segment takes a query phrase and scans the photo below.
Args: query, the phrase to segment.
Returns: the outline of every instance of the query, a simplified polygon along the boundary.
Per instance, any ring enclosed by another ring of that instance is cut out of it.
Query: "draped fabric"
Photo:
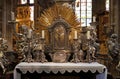
[[[96,62],[90,63],[68,63],[70,62],[66,63],[52,63],[54,62],[40,63],[36,62],[32,63],[23,62],[19,64],[18,64],[15,69],[14,72],[14,79],[21,79],[17,77],[20,77],[20,74],[15,70],[18,69],[24,74],[26,74],[28,72],[32,73],[36,72],[38,73],[42,73],[43,71],[47,73],[54,72],[52,73],[57,74],[59,72],[62,74],[64,74],[66,71],[70,73],[73,71],[76,71],[74,72],[79,73],[81,71],[85,72],[92,71],[90,72],[95,73],[96,71],[100,73],[101,74],[105,72],[106,67],[103,65]],[[103,74],[104,76],[104,78],[102,76],[102,79],[106,79],[108,78],[105,78],[105,75],[107,74]],[[100,79],[99,77],[98,79]]]

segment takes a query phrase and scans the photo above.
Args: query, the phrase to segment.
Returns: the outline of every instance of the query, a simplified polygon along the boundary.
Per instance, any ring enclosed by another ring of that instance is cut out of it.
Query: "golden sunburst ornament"
[[[38,18],[38,25],[37,27],[40,28],[38,26],[43,27],[45,27],[45,28],[50,26],[50,24],[51,26],[53,22],[58,18],[59,18],[60,15],[61,17],[61,18],[65,20],[71,27],[75,27],[80,25],[80,22],[78,21],[76,16],[72,8],[70,8],[70,7],[56,4],[51,7],[47,9],[42,13],[44,14],[40,14],[42,15]]]

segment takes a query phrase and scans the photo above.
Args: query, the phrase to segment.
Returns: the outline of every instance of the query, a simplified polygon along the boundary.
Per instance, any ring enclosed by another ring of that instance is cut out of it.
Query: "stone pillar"
[[[13,31],[15,26],[14,23],[10,23],[9,21],[11,21],[11,11],[15,12],[15,6],[14,5],[15,1],[13,0],[4,0],[5,5],[6,3],[5,7],[6,7],[4,11],[7,13],[3,15],[5,15],[4,19],[5,17],[6,19],[5,23],[4,21],[5,24],[4,24],[6,27],[6,38],[8,42],[8,51],[13,51]]]
[[[4,0],[6,1],[6,13],[7,11],[6,18],[7,18],[6,21],[6,28],[7,26],[6,30],[7,32],[6,33],[6,37],[8,41],[8,51],[11,51],[12,49],[12,27],[13,27],[8,21],[12,20],[11,19],[11,0],[7,1],[8,0]]]
[[[110,25],[114,26],[114,31],[117,35],[118,34],[119,39],[118,40],[119,44],[120,42],[120,10],[119,6],[120,4],[120,0],[115,0],[117,1],[111,0],[110,1]]]
[[[2,16],[2,19],[4,19],[2,20],[2,36],[6,38],[6,14],[8,13],[6,12],[6,0],[3,1],[3,10],[2,10],[3,12],[1,16]],[[3,16],[2,15],[3,15]]]
[[[114,18],[114,9],[115,11],[114,7],[115,1],[111,0],[110,1],[110,10],[109,8],[110,12],[110,24],[112,25],[113,24],[115,19]]]

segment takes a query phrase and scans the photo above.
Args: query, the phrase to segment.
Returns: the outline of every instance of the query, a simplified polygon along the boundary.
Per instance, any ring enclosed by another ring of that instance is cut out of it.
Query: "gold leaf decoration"
[[[42,15],[38,18],[37,28],[41,27],[39,28],[43,27],[42,28],[44,27],[45,28],[50,26],[55,20],[61,16],[61,18],[65,20],[71,27],[76,27],[80,25],[80,22],[78,21],[76,16],[72,8],[66,6],[55,4],[55,5],[47,9],[42,13],[44,14],[40,14]]]

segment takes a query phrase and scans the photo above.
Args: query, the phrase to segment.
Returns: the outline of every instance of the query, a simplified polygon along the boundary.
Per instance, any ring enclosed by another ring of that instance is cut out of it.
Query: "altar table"
[[[70,63],[72,62],[64,63],[59,63],[47,62],[43,63],[35,62],[30,63],[24,62],[19,63],[15,68],[14,71],[14,79],[21,79],[21,73],[20,73],[16,70],[18,69],[24,74],[28,73],[26,72],[35,73],[33,72],[42,73],[44,71],[46,73],[54,72],[52,73],[57,74],[59,72],[62,74],[64,74],[66,71],[70,73],[74,71],[77,73],[81,72],[81,71],[85,72],[92,71],[90,72],[95,73],[96,71],[100,73],[96,75],[96,79],[107,79],[107,68],[103,65],[96,62],[88,63],[81,63],[83,62],[77,63]]]

